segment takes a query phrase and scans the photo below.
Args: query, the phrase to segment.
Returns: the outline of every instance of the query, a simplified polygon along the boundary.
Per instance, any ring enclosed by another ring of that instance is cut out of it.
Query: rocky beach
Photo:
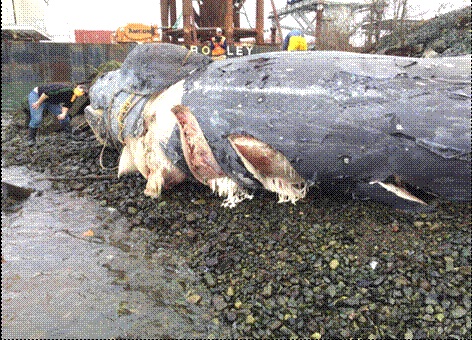
[[[353,200],[351,196],[333,196],[321,188],[312,188],[307,196],[295,204],[278,204],[275,193],[255,192],[254,200],[247,200],[230,209],[221,206],[222,200],[207,187],[195,182],[187,181],[163,193],[157,200],[143,195],[147,181],[138,173],[117,177],[119,150],[100,145],[80,113],[72,118],[73,138],[69,139],[58,131],[53,119],[46,119],[40,130],[35,147],[27,147],[24,113],[2,96],[2,169],[25,167],[51,185],[46,189],[55,195],[90,199],[96,208],[104,211],[90,230],[93,240],[110,247],[102,254],[115,254],[112,258],[101,255],[89,263],[98,262],[113,278],[113,286],[121,289],[109,318],[122,320],[111,324],[116,330],[97,334],[118,339],[133,338],[356,338],[372,339],[469,338],[471,334],[471,202],[436,201],[430,210],[402,211],[371,201]],[[469,8],[431,20],[407,36],[407,44],[420,56],[470,54],[470,20],[458,20],[471,12]],[[2,217],[21,215],[24,203],[2,196]],[[4,253],[2,241],[2,267],[15,264],[12,253]],[[381,49],[396,48],[396,42],[383,39]],[[73,335],[49,330],[41,335],[53,337]],[[4,288],[10,285],[2,276],[2,303]],[[40,190],[34,190],[32,198],[44,195]],[[103,279],[100,284],[104,291],[109,282]],[[86,256],[88,251],[82,250],[79,256]],[[2,326],[10,321],[2,317]],[[71,242],[67,246],[79,246]]]
[[[145,181],[140,174],[127,175],[120,179],[116,179],[117,151],[106,147],[100,160],[102,147],[95,139],[91,131],[83,127],[80,116],[74,118],[74,140],[69,140],[57,132],[39,136],[37,146],[26,147],[24,123],[20,113],[4,112],[2,119],[11,114],[8,124],[2,124],[2,167],[25,165],[51,181],[53,191],[65,194],[69,192],[93,198],[102,207],[115,209],[127,220],[125,228],[111,228],[112,220],[105,219],[93,229],[96,237],[140,259],[151,259],[164,250],[184,260],[178,266],[192,270],[198,279],[198,289],[187,288],[183,301],[177,301],[182,309],[206,306],[208,322],[227,331],[209,332],[204,336],[311,338],[331,337],[394,338],[464,338],[471,334],[471,256],[470,203],[439,202],[433,212],[401,212],[369,201],[354,201],[347,197],[332,197],[315,190],[295,205],[275,203],[275,194],[261,193],[251,201],[243,202],[233,209],[221,208],[221,199],[212,194],[208,188],[196,183],[186,182],[164,193],[160,199],[151,199],[143,195]],[[125,273],[134,269],[111,260],[107,268]],[[129,282],[129,275],[123,275],[119,283],[125,287],[138,282]],[[136,333],[128,333],[128,337],[146,337],[146,328]],[[170,299],[163,303],[173,307],[177,302]],[[2,210],[9,210],[9,202],[2,202]],[[173,337],[180,334],[161,333]],[[143,288],[152,291],[155,287]]]

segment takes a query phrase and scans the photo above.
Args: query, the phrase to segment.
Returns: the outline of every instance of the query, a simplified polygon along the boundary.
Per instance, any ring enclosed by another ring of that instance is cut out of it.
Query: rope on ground
[[[103,244],[104,242],[104,240],[99,238],[93,237],[95,238],[87,238],[78,236],[74,234],[68,229],[62,229],[57,232],[62,232],[70,236],[90,243]]]
[[[108,134],[107,137],[107,138],[104,143],[102,149],[100,153],[99,160],[100,167],[105,170],[109,170],[112,171],[118,169],[118,166],[116,166],[112,168],[105,167],[103,164],[103,158],[104,150],[105,150],[108,138]]]
[[[51,176],[38,179],[40,181],[46,180],[53,181],[64,181],[85,180],[92,180],[109,179],[113,179],[117,178],[116,174],[107,174],[105,175],[92,175],[76,176],[72,177],[68,176]]]

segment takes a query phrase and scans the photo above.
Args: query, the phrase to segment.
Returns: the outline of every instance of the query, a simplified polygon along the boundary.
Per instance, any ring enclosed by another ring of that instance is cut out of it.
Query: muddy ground
[[[129,337],[159,338],[163,337],[190,338],[224,337],[231,333],[212,321],[213,314],[210,308],[204,304],[186,304],[187,297],[198,293],[203,296],[206,290],[195,275],[178,256],[162,248],[155,251],[151,257],[136,256],[128,250],[124,251],[104,241],[103,234],[93,234],[94,226],[101,225],[113,230],[114,235],[127,232],[129,222],[113,209],[98,206],[97,202],[86,196],[79,197],[76,192],[57,192],[50,189],[51,182],[43,179],[42,174],[33,172],[23,167],[2,168],[2,180],[35,189],[28,199],[15,205],[5,204],[2,214],[2,339],[69,339],[73,338],[106,339]]]
[[[183,300],[166,302],[192,314],[195,308],[203,308],[209,313],[205,318],[218,331],[200,330],[199,336],[264,337],[312,337],[412,338],[439,337],[463,338],[471,335],[471,230],[470,203],[439,202],[435,211],[424,213],[396,211],[373,202],[352,201],[347,197],[334,197],[313,189],[306,198],[295,205],[277,204],[275,194],[261,193],[251,201],[244,201],[232,210],[220,207],[222,200],[211,193],[210,189],[196,183],[186,182],[154,199],[144,196],[145,180],[138,173],[116,179],[118,151],[106,147],[100,164],[101,147],[78,115],[73,120],[75,140],[66,139],[61,133],[40,134],[34,147],[26,147],[26,131],[21,115],[14,116],[9,112],[1,114],[7,124],[2,124],[2,167],[23,165],[49,179],[55,192],[65,195],[71,192],[94,199],[102,208],[115,208],[126,221],[124,228],[114,228],[111,220],[105,219],[92,230],[97,238],[139,259],[152,259],[164,251],[183,260],[174,266],[188,269],[195,273],[198,290],[188,289]],[[110,261],[108,270],[121,272],[119,283],[126,288],[137,284],[135,268]],[[138,333],[124,333],[122,337],[157,335],[150,323],[144,322]],[[161,294],[153,293],[146,296],[157,304],[163,299]],[[160,336],[177,337],[181,334],[174,328]],[[148,292],[157,292],[145,284],[142,289]],[[7,202],[2,202],[2,212],[9,207]],[[127,313],[139,313],[134,309],[127,309]]]

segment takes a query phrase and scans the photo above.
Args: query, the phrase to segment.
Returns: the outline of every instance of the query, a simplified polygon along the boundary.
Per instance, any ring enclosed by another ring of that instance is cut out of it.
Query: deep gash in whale
[[[214,62],[181,46],[166,44],[146,44],[137,46],[128,56],[120,69],[103,75],[90,90],[91,105],[86,108],[86,117],[100,143],[111,143],[122,149],[118,175],[138,170],[147,180],[145,194],[154,197],[188,177],[198,180],[225,198],[224,205],[230,207],[252,196],[253,189],[262,188],[277,193],[280,202],[295,202],[305,197],[312,184],[331,191],[341,188],[355,197],[368,198],[394,203],[426,205],[437,199],[471,201],[471,134],[470,123],[471,91],[470,56],[428,59],[421,59],[322,51],[266,53]]]

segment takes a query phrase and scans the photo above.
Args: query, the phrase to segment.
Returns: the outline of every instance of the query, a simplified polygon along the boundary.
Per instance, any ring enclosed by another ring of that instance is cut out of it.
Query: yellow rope
[[[131,93],[121,106],[117,116],[118,134],[117,139],[122,143],[120,144],[125,145],[122,137],[122,133],[125,127],[124,120],[130,111],[144,95],[142,94]],[[179,73],[188,60],[188,59],[193,52],[189,50],[183,60],[180,67],[177,71],[177,75]],[[103,147],[100,154],[100,166],[104,169],[110,170],[112,169],[104,167],[102,162],[103,154],[108,138],[108,132],[107,137],[104,142]],[[108,109],[108,115],[109,123],[111,123],[111,110],[113,105],[114,97]],[[138,99],[134,101],[135,97],[138,97]]]
[[[124,129],[124,120],[125,116],[129,111],[133,100],[135,95],[133,92],[123,103],[121,106],[117,116],[118,131],[118,135],[117,137],[119,141],[123,144],[124,144],[122,138],[122,132]]]
[[[142,97],[142,95],[137,95],[133,92],[125,101],[122,105],[120,109],[117,117],[118,129],[118,135],[117,137],[119,141],[123,144],[125,144],[122,138],[122,133],[125,127],[124,120],[130,111],[139,101]],[[134,100],[136,96],[138,100]]]

